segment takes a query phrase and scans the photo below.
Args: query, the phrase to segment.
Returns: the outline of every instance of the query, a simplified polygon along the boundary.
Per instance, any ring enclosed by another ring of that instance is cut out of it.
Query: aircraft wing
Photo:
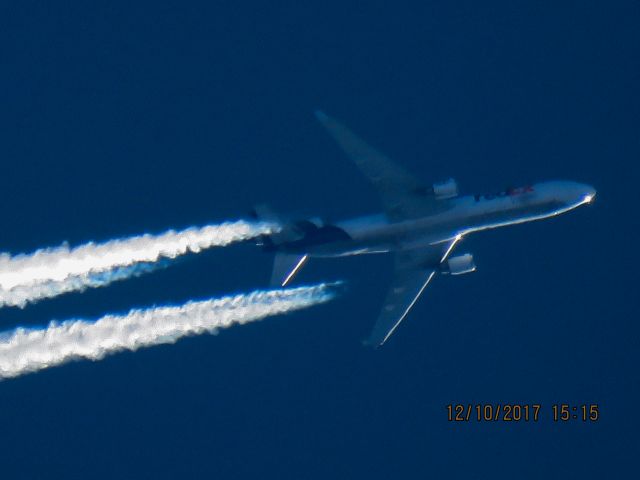
[[[377,190],[381,198],[385,212],[391,220],[396,221],[424,216],[433,213],[438,209],[439,205],[433,194],[432,189],[424,185],[417,179],[403,168],[393,162],[386,156],[369,145],[339,122],[320,111],[315,111],[316,116],[328,132],[365,175]]]
[[[396,254],[394,276],[389,290],[378,318],[368,339],[364,340],[365,345],[377,347],[383,344],[391,335],[406,316],[427,286],[432,280],[438,271],[440,263],[446,260],[460,237],[456,238],[447,243],[424,248],[401,251]]]

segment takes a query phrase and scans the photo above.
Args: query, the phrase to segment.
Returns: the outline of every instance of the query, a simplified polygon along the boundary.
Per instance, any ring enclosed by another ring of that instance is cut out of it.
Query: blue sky
[[[373,352],[359,346],[376,316],[389,279],[391,260],[385,256],[309,262],[299,282],[346,279],[348,294],[328,305],[172,345],[113,356],[98,363],[78,362],[0,384],[0,455],[4,478],[218,477],[227,478],[425,477],[477,478],[603,477],[625,472],[638,450],[638,306],[634,251],[638,238],[638,202],[640,7],[637,2],[496,2],[486,5],[470,2],[267,3],[259,2],[110,2],[106,4],[24,2],[1,5],[0,151],[3,224],[0,251],[23,252],[68,241],[72,244],[240,218],[256,203],[267,202],[282,211],[336,218],[377,211],[376,194],[317,124],[311,112],[320,106],[427,182],[455,176],[464,192],[476,193],[552,178],[581,180],[598,188],[597,203],[559,218],[466,238],[463,249],[474,253],[479,270],[471,276],[438,279],[384,349]],[[189,257],[162,271],[101,289],[0,312],[3,326],[44,324],[51,319],[88,318],[154,304],[175,303],[264,287],[269,279],[271,258],[250,245],[238,245]],[[453,403],[542,403],[547,416],[538,423],[447,423],[446,404]],[[596,424],[558,424],[549,419],[552,403],[599,403],[602,417]]]

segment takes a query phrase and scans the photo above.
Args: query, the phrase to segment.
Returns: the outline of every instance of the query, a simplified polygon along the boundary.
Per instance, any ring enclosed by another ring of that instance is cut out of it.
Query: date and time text
[[[467,404],[457,403],[446,405],[447,420],[451,422],[537,422],[541,420],[551,420],[555,422],[579,422],[590,423],[597,422],[600,417],[599,404],[572,404],[562,403],[545,406],[541,404],[503,404],[499,403]]]

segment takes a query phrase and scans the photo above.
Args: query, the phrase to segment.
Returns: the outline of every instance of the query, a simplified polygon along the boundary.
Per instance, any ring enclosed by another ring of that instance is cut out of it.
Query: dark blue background
[[[455,176],[467,192],[495,191],[507,185],[554,178],[582,180],[598,188],[597,203],[556,219],[477,235],[466,240],[461,248],[475,253],[479,271],[471,276],[438,279],[384,349],[370,352],[358,343],[368,333],[388,285],[391,261],[385,256],[310,262],[300,282],[344,278],[352,285],[347,295],[328,305],[172,345],[116,355],[97,363],[79,362],[0,383],[0,477],[4,479],[59,478],[415,478],[583,478],[614,477],[637,465],[639,416],[637,259],[638,217],[640,6],[636,1],[505,2],[314,2],[3,2],[0,8],[0,186],[2,221],[0,251],[22,252],[68,240],[72,244],[237,218],[263,200],[286,212],[322,214],[330,219],[375,211],[376,194],[312,118],[313,108],[323,107],[426,181]],[[263,287],[269,278],[271,258],[250,245],[239,245],[184,259],[168,270],[104,288],[0,312],[2,326],[43,324],[52,318],[94,317],[139,306],[182,301]],[[447,423],[445,405],[451,402],[543,403],[543,418],[537,423]],[[597,424],[554,424],[550,419],[553,402],[599,403],[602,417]]]

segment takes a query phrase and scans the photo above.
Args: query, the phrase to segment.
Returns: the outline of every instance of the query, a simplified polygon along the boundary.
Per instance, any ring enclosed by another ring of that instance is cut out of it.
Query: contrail
[[[113,240],[99,244],[91,242],[71,249],[66,245],[55,248],[40,249],[32,253],[13,256],[7,253],[0,253],[0,306],[15,306],[24,307],[28,303],[55,296],[68,292],[106,285],[114,281],[140,274],[154,268],[149,265],[161,259],[172,259],[187,253],[194,253],[216,246],[224,246],[234,242],[246,240],[277,231],[279,226],[271,223],[237,221],[177,231],[171,230],[159,235],[145,235]],[[149,264],[139,268],[136,264]]]
[[[89,288],[95,288],[105,286],[113,282],[139,276],[165,267],[169,265],[169,260],[165,260],[154,263],[139,263],[124,267],[117,267],[109,271],[93,273],[93,272],[83,275],[70,276],[61,281],[49,280],[27,285],[19,285],[7,291],[0,289],[0,307],[6,305],[23,307],[28,303],[32,303],[40,299],[53,297],[73,291],[81,292]]]
[[[338,283],[330,283],[289,289],[262,291],[201,301],[192,301],[180,306],[158,307],[131,310],[128,314],[119,316],[107,315],[93,322],[84,320],[71,320],[60,323],[53,321],[46,328],[36,329],[17,328],[11,331],[0,333],[0,380],[62,364],[75,359],[99,360],[110,354],[124,350],[134,351],[142,347],[175,342],[182,337],[206,333],[216,333],[218,329],[259,320],[269,316],[285,313],[328,301],[335,296]]]

